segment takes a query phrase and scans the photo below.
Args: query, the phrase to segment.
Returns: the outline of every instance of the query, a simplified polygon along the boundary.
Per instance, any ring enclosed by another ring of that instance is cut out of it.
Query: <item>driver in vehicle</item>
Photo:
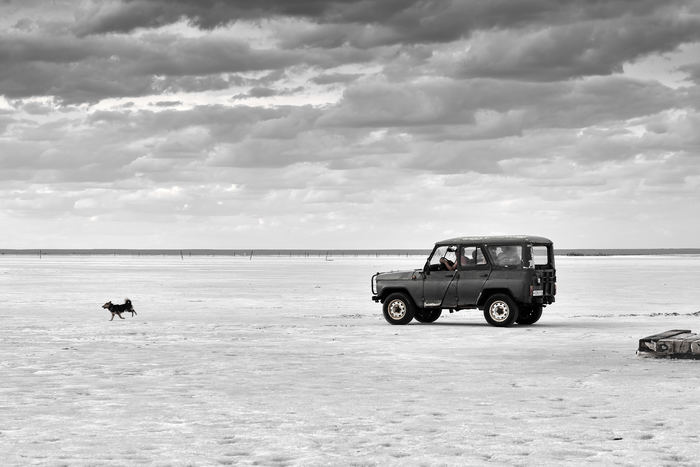
[[[477,249],[473,249],[473,251],[462,250],[462,254],[460,254],[460,261],[461,267],[473,266],[477,264],[481,264],[484,260],[483,255],[480,254]],[[449,259],[444,256],[439,259],[440,263],[446,270],[453,271],[457,269],[457,262]]]
[[[440,258],[440,264],[450,271],[454,271],[456,268],[456,262],[454,262],[450,260],[443,256],[443,257]]]
[[[446,270],[450,271],[454,271],[457,266],[457,247],[451,246],[447,248],[447,249],[442,257],[440,257],[439,262]]]

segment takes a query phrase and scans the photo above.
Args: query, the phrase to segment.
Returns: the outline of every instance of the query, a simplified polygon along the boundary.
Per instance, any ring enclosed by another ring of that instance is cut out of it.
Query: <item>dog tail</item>
[[[131,300],[127,298],[125,300],[125,304],[129,304],[129,305],[131,304]]]

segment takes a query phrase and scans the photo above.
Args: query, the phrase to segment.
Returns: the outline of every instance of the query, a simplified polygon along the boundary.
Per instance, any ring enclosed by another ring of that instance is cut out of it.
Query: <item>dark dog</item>
[[[107,309],[111,312],[112,316],[110,320],[113,320],[114,316],[118,315],[120,319],[126,319],[121,316],[122,313],[128,312],[132,313],[132,317],[137,314],[132,305],[132,303],[129,299],[125,299],[125,304],[114,304],[110,301],[104,304],[101,308]]]

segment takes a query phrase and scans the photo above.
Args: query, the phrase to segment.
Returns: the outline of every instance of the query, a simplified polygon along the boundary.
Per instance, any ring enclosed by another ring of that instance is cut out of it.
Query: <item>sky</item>
[[[700,248],[700,0],[661,2],[657,0],[400,0],[132,0],[78,1],[0,0],[0,248],[429,248],[436,241],[461,235],[530,234],[550,237],[559,248]]]

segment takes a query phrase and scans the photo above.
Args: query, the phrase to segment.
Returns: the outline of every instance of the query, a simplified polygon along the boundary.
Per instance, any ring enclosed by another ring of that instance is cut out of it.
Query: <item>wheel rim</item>
[[[396,299],[390,302],[387,308],[387,311],[391,319],[395,320],[399,320],[403,318],[406,314],[407,310],[406,304],[402,300]]]
[[[503,322],[508,319],[509,314],[510,316],[510,311],[509,307],[507,303],[501,300],[498,300],[493,302],[489,308],[489,314],[491,318],[496,322]]]

